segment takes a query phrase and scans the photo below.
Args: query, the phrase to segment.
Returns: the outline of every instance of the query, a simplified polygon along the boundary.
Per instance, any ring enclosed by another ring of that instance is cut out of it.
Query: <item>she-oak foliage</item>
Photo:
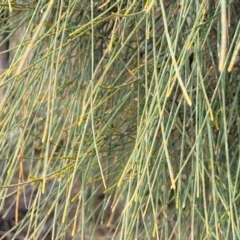
[[[0,177],[0,239],[170,239],[240,239],[239,204],[239,174],[240,118],[239,103],[240,99],[239,68],[240,29],[238,1],[219,0],[183,1],[168,1],[154,0],[150,1],[120,0],[110,1],[76,0],[60,0],[20,1],[1,1],[0,6]]]

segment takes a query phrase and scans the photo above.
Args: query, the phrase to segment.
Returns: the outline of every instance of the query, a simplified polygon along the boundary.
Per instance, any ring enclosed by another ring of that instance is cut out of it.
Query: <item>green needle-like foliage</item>
[[[240,139],[240,77],[238,53],[240,42],[239,1],[221,0],[182,1],[142,0],[66,0],[14,1],[6,0],[0,2],[0,181],[0,239],[119,239],[124,240],[169,239],[240,239],[239,203],[239,182],[240,166],[239,161]]]

